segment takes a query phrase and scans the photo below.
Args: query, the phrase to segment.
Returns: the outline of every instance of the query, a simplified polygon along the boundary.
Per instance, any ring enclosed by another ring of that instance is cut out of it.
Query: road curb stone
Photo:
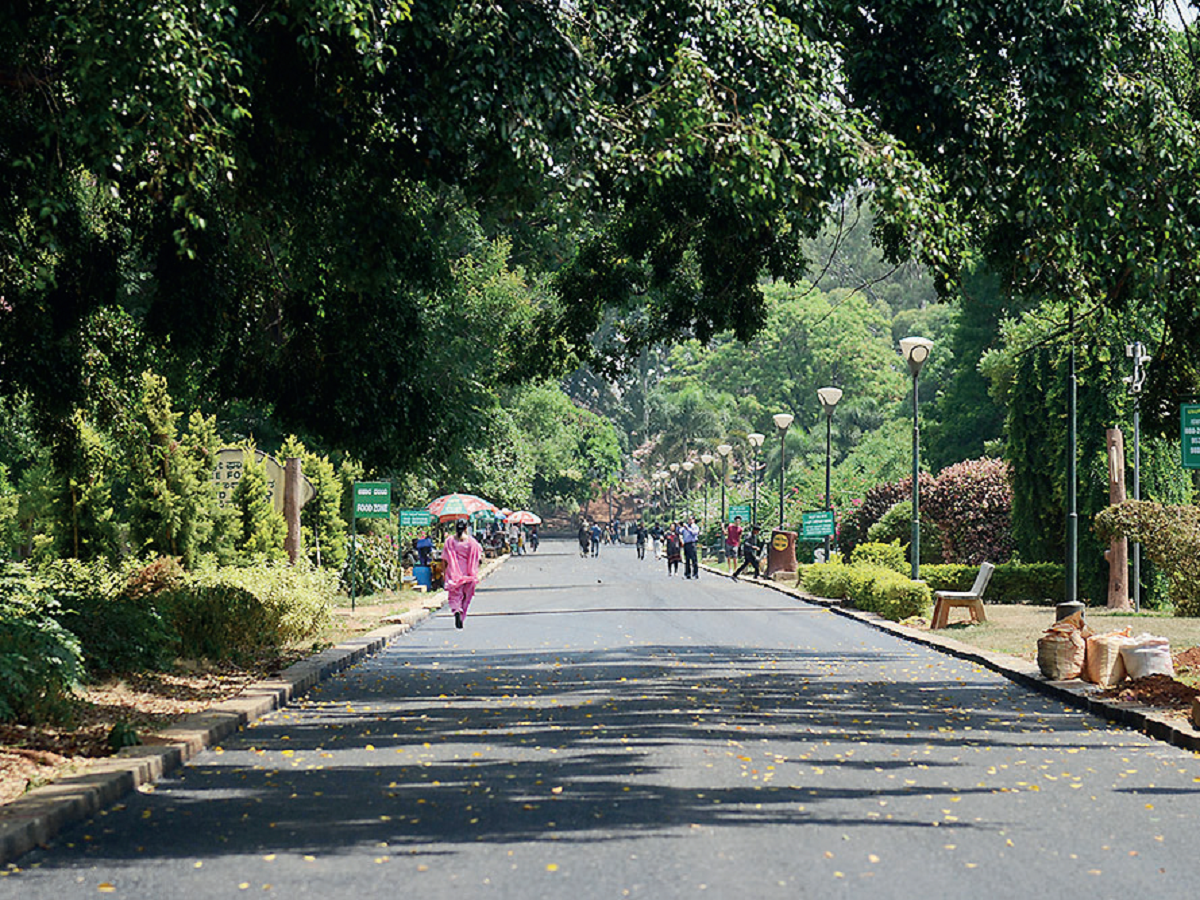
[[[35,789],[19,799],[0,807],[0,866],[8,864],[35,847],[45,845],[64,828],[84,820],[119,801],[126,794],[165,776],[208,747],[214,746],[249,723],[284,706],[320,682],[375,653],[440,610],[446,603],[446,593],[442,591],[430,594],[422,608],[391,617],[384,626],[299,661],[277,675],[251,684],[240,695],[220,702],[170,725],[150,738],[152,743],[124,749],[114,756],[96,761],[84,772]],[[481,580],[501,566],[508,557],[500,557],[481,567]]]
[[[1200,732],[1186,721],[1168,717],[1161,710],[1130,702],[1099,697],[1100,687],[1079,681],[1049,681],[1043,676],[1035,663],[1017,657],[986,651],[950,638],[919,631],[870,613],[843,606],[841,602],[813,596],[794,587],[774,580],[761,580],[753,583],[826,608],[838,615],[856,620],[907,641],[923,645],[967,661],[975,662],[1018,683],[1112,722],[1138,730],[1152,738],[1192,752],[1200,752]],[[727,573],[706,565],[705,570],[728,577]]]

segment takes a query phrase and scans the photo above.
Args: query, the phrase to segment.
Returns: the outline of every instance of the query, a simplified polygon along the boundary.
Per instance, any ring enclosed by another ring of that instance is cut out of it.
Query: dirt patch
[[[1158,708],[1180,710],[1190,710],[1194,698],[1200,695],[1200,690],[1183,683],[1167,675],[1157,674],[1138,679],[1127,681],[1101,693],[1101,697],[1130,702],[1134,702]]]

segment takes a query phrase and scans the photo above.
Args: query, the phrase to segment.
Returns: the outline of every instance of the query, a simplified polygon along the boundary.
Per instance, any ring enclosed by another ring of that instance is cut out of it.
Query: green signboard
[[[822,540],[827,537],[833,536],[836,532],[836,526],[835,515],[833,511],[819,511],[817,512],[803,512],[802,517],[802,540]]]
[[[432,525],[435,521],[434,517],[428,510],[422,509],[411,510],[409,509],[399,510],[399,524],[402,526],[414,526],[419,527]]]
[[[391,484],[386,482],[372,482],[370,483],[354,483],[354,498],[353,517],[357,519],[362,518],[388,518],[390,513],[390,502]]]
[[[1181,438],[1181,446],[1182,466],[1187,469],[1200,469],[1200,403],[1183,403],[1180,408]]]
[[[740,505],[731,505],[728,509],[728,515],[727,520],[730,524],[738,517],[742,518],[743,523],[749,523],[751,516],[751,504],[742,504]]]

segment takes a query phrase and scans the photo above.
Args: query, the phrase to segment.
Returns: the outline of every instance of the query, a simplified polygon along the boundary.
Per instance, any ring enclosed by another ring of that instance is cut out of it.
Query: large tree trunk
[[[1104,554],[1110,565],[1107,609],[1131,610],[1128,586],[1128,542],[1125,537],[1112,539],[1109,550]],[[1109,486],[1110,506],[1124,502],[1126,498],[1123,434],[1119,429],[1113,428],[1106,431],[1108,454]]]

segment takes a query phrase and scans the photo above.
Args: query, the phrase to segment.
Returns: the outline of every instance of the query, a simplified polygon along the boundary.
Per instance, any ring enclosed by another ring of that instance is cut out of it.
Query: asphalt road
[[[511,560],[482,586],[463,631],[443,612],[365,663],[321,685],[296,706],[267,717],[156,786],[26,856],[0,879],[0,898],[61,900],[105,893],[145,900],[251,895],[454,898],[897,897],[1194,896],[1200,831],[1200,758],[1068,708],[991,673],[754,585],[704,575],[696,582],[666,576],[665,563],[637,560],[631,547],[605,547],[598,559],[580,559],[569,544],[545,542],[539,554]]]

